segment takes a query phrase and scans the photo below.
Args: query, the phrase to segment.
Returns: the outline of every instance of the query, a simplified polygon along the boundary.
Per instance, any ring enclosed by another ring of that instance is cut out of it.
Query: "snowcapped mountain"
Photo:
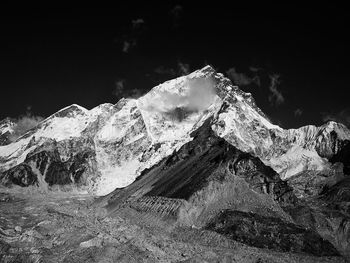
[[[168,81],[156,87],[138,99],[122,99],[116,104],[103,104],[90,110],[77,105],[71,105],[50,116],[14,142],[0,146],[0,179],[3,185],[17,184],[23,186],[34,184],[46,188],[56,185],[73,185],[84,191],[99,195],[106,195],[115,189],[130,185],[144,171],[152,167],[193,139],[191,134],[202,126],[208,119],[214,133],[241,151],[257,157],[266,165],[272,167],[284,180],[306,171],[328,171],[332,166],[331,161],[350,141],[350,131],[342,124],[329,122],[319,127],[309,126],[287,130],[273,124],[269,120],[257,106],[250,93],[245,93],[208,65],[188,75]],[[0,135],[11,132],[11,124],[0,122]]]

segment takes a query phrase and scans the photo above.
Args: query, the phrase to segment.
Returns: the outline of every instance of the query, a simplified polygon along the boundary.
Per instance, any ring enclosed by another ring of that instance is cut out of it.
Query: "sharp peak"
[[[90,111],[85,108],[77,104],[72,104],[70,105],[65,107],[59,110],[53,114],[49,116],[39,123],[43,123],[51,119],[58,117],[65,117],[69,114],[73,112],[80,112],[84,114],[88,113]]]
[[[77,104],[72,104],[70,105],[65,107],[59,110],[58,112],[62,112],[61,111],[73,108],[75,108],[85,111],[87,111],[87,109]]]
[[[196,70],[197,71],[212,72],[216,72],[216,71],[213,66],[212,66],[208,64],[209,65],[207,65],[200,69]]]
[[[340,128],[344,129],[349,130],[348,126],[340,122],[337,122],[332,120],[328,120],[328,121],[321,126],[321,127],[326,128],[333,129]]]

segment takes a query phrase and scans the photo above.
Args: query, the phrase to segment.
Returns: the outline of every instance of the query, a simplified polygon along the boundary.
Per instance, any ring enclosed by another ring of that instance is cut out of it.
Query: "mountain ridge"
[[[321,171],[330,167],[329,160],[341,150],[350,139],[350,132],[346,126],[331,121],[319,127],[309,125],[294,129],[285,130],[276,125],[272,124],[256,104],[252,95],[241,90],[222,75],[209,66],[207,66],[188,75],[171,80],[157,86],[138,99],[121,99],[117,104],[102,104],[90,110],[75,104],[66,107],[50,116],[12,143],[0,147],[0,171],[3,173],[24,162],[27,155],[48,140],[52,139],[65,146],[61,148],[60,153],[63,161],[67,159],[69,154],[79,152],[67,147],[70,141],[77,141],[88,136],[92,142],[90,149],[95,152],[95,163],[92,169],[97,175],[93,176],[97,181],[86,187],[88,191],[100,195],[107,194],[118,187],[123,187],[133,182],[144,169],[149,168],[191,140],[190,133],[198,128],[210,117],[214,117],[212,128],[215,133],[239,149],[259,157],[266,165],[270,166],[279,173],[283,180],[306,170],[314,170]],[[101,185],[110,185],[107,191]],[[127,175],[116,178],[122,172]]]

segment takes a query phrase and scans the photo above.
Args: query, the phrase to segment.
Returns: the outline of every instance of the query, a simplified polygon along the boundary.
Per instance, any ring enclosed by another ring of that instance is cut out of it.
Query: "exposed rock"
[[[95,247],[101,247],[103,244],[103,239],[100,238],[102,237],[96,237],[91,239],[80,243],[80,247],[84,248]]]
[[[343,163],[335,163],[328,169],[321,171],[304,171],[298,174],[291,177],[287,180],[289,185],[293,188],[294,193],[300,198],[316,197],[322,193],[325,189],[327,189],[343,179],[345,176],[343,172],[343,167],[344,167]]]
[[[8,187],[12,185],[12,184],[21,186],[23,187],[33,185],[38,185],[38,180],[37,176],[32,170],[30,166],[24,163],[23,163],[16,166],[5,172],[1,175],[1,183],[6,186]]]
[[[321,238],[317,233],[300,227],[290,223],[284,222],[280,219],[271,217],[264,217],[256,214],[239,211],[234,211],[226,210],[222,212],[208,224],[207,228],[213,230],[230,238],[253,246],[272,249],[287,252],[291,251],[307,253],[319,256],[335,256],[339,254],[331,243]]]
[[[329,207],[335,210],[341,211],[347,214],[348,215],[350,215],[350,177],[347,177],[342,180],[336,183],[336,184],[326,188],[323,192],[321,198],[326,201]]]
[[[11,142],[10,138],[13,132],[13,128],[15,124],[15,122],[9,118],[5,118],[5,119],[0,121],[0,146],[10,144]]]
[[[345,174],[350,175],[350,142],[348,141],[347,140],[344,144],[345,146],[333,156],[330,160],[332,163],[339,162],[343,163],[344,164],[344,168],[343,170]]]
[[[62,142],[58,145],[56,141],[48,141],[43,145],[35,150],[35,151],[28,154],[24,162],[3,173],[2,180],[2,184],[9,186],[12,184],[23,186],[35,185],[47,188],[48,186],[73,184],[77,186],[88,186],[90,182],[94,178],[93,174],[96,166],[95,161],[95,152],[86,145],[75,150],[76,154],[71,153],[71,156],[66,160],[62,160],[59,151],[59,147],[62,147]]]
[[[218,213],[223,209],[235,209],[243,211],[250,211],[267,216],[272,216],[289,221],[292,219],[280,208],[286,205],[294,205],[297,200],[288,184],[280,179],[277,173],[265,165],[257,158],[242,152],[219,137],[211,130],[211,123],[209,119],[204,125],[191,135],[194,138],[155,167],[146,171],[132,184],[126,188],[117,190],[99,202],[108,203],[106,207],[109,215],[118,214],[121,208],[130,207],[138,211],[155,215],[162,219],[176,221],[183,225],[199,228],[203,227]]]

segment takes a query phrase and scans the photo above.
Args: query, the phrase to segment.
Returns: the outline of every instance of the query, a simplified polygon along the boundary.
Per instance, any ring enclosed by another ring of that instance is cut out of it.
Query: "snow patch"
[[[101,196],[106,195],[110,193],[117,188],[125,187],[130,184],[136,179],[137,175],[137,171],[140,166],[140,162],[135,159],[128,162],[124,162],[121,166],[116,166],[110,165],[106,162],[104,166],[100,166],[101,176],[97,184],[95,192],[97,196]]]
[[[283,180],[287,179],[294,175],[306,170],[311,170],[320,171],[324,169],[329,167],[329,163],[326,159],[319,156],[316,151],[305,149],[297,145],[295,145],[284,154],[280,156],[276,157],[270,159],[267,163],[275,169],[280,175]]]

